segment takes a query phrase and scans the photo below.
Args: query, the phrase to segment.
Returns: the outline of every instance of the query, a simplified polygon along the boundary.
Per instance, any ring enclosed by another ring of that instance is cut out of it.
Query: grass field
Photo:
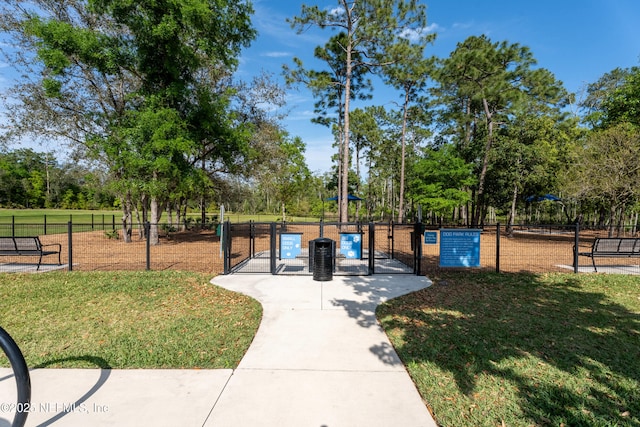
[[[42,224],[45,217],[49,223],[66,223],[70,221],[78,223],[89,224],[93,221],[101,221],[103,217],[111,223],[114,214],[117,222],[121,215],[121,211],[113,210],[75,210],[53,209],[0,209],[0,224],[9,224],[13,221],[20,224]]]
[[[165,272],[75,272],[71,273],[26,274],[0,274],[0,325],[9,332],[20,347],[30,368],[44,367],[109,368],[235,368],[251,343],[261,318],[261,306],[254,300],[209,284],[210,276],[193,273]],[[0,364],[8,366],[7,360],[0,351]]]
[[[54,209],[6,209],[0,208],[0,224],[10,224],[14,221],[19,224],[42,224],[46,218],[47,222],[52,223],[60,223],[65,224],[69,221],[81,224],[91,224],[92,222],[100,222],[104,219],[110,225],[115,216],[116,227],[120,225],[120,219],[122,215],[122,211],[116,210],[76,210]],[[235,223],[252,221],[263,222],[268,222],[281,221],[281,216],[277,215],[261,214],[238,214],[230,212],[225,214],[225,219]],[[287,221],[292,222],[318,222],[320,218],[314,217],[287,216]],[[195,221],[201,217],[200,212],[191,212],[186,215]],[[206,215],[209,219],[219,216],[219,212],[210,212]],[[161,218],[166,222],[166,214]]]
[[[442,272],[432,278],[434,286],[391,301],[379,307],[377,316],[440,426],[640,426],[640,284],[635,276],[595,274],[511,274]],[[20,345],[30,367],[193,368],[235,368],[251,342],[260,321],[261,309],[257,302],[209,284],[209,274],[166,272],[129,272],[51,273],[36,275],[0,275],[0,325],[7,329]]]
[[[514,274],[445,274],[433,278],[434,284],[431,288],[394,300],[379,308],[378,317],[424,398],[430,406],[440,426],[640,426],[640,284],[637,277],[620,275]]]

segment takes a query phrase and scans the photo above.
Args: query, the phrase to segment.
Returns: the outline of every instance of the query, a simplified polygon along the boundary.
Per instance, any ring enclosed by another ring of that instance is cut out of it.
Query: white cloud
[[[290,52],[280,51],[272,51],[270,52],[266,52],[261,54],[261,56],[273,58],[277,58],[293,56]]]

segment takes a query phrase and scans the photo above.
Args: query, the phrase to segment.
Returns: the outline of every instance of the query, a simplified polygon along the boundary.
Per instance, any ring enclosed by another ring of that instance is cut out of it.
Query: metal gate
[[[227,221],[223,227],[224,273],[246,273],[311,275],[313,268],[313,241],[318,238],[328,238],[334,241],[334,275],[405,274],[419,274],[421,245],[416,243],[419,239],[420,224],[368,223],[260,223],[254,222],[233,224]]]

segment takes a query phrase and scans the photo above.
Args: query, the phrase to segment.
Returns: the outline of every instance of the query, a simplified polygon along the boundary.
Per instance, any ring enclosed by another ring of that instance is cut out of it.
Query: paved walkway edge
[[[329,426],[333,427],[374,426],[437,426],[375,316],[376,306],[389,299],[430,286],[431,282],[426,278],[409,275],[335,276],[332,281],[318,282],[307,276],[289,277],[265,275],[217,276],[212,282],[227,289],[245,294],[257,299],[263,305],[263,318],[255,338],[239,366],[234,372],[207,422],[206,427],[267,426]]]

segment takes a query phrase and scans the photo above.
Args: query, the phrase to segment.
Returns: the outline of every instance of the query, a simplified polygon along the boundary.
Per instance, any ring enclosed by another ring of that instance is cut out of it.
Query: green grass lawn
[[[440,426],[640,426],[640,278],[631,276],[607,275],[447,274],[434,278],[434,287],[394,300],[379,308],[378,317]]]
[[[98,227],[104,220],[106,228],[110,226],[115,222],[116,227],[121,227],[121,222],[122,211],[114,210],[88,210],[44,209],[8,209],[0,208],[0,225],[5,224],[11,224],[14,220],[16,224],[27,225],[38,225],[43,224],[46,216],[47,223],[52,224],[66,224],[70,221],[75,224],[81,224],[86,225],[95,223]],[[231,212],[227,212],[224,219],[236,223],[253,221],[260,222],[277,222],[281,221],[281,216],[273,214],[239,214]],[[318,222],[320,218],[314,217],[287,216],[287,222]],[[199,221],[201,216],[200,212],[190,212],[186,216],[194,221]],[[219,212],[209,212],[207,216],[210,220],[214,215],[217,219]],[[162,217],[163,222],[167,220],[166,213]]]
[[[52,223],[61,223],[65,224],[70,220],[75,223],[91,224],[92,220],[96,222],[101,222],[103,217],[111,225],[114,214],[116,223],[118,226],[122,212],[117,210],[77,210],[55,209],[0,209],[0,224],[11,224],[14,219],[17,224],[42,224],[46,215],[47,222]]]
[[[250,345],[261,319],[261,306],[254,300],[209,284],[209,276],[192,273],[168,272],[61,272],[42,274],[0,274],[0,325],[9,332],[20,347],[30,368],[44,367],[109,368],[235,368]],[[0,351],[0,364],[8,367],[8,360]]]

